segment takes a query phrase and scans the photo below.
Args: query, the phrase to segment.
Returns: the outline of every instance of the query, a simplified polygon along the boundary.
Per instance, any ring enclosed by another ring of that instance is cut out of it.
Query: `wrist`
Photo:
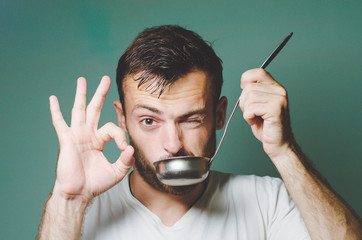
[[[79,239],[81,234],[81,230],[87,206],[89,202],[82,197],[75,197],[77,196],[70,197],[58,191],[57,190],[55,185],[53,191],[50,195],[43,213],[42,222],[39,228],[39,239]]]
[[[83,202],[87,205],[91,201],[93,197],[91,194],[87,194],[83,187],[80,187],[74,188],[74,184],[69,185],[69,184],[64,185],[57,180],[56,180],[52,191],[51,194],[58,199],[63,199],[67,201],[79,202],[79,203]]]
[[[66,196],[63,194],[56,193],[52,193],[47,203],[47,210],[58,214],[61,216],[66,217],[75,217],[77,216],[82,218],[89,203],[89,201],[87,201],[83,198],[81,197],[77,197],[73,196],[73,197]]]
[[[91,200],[91,198],[89,198],[83,195],[79,194],[68,194],[65,192],[61,190],[61,189],[56,182],[55,184],[48,202],[53,203],[56,205],[54,206],[65,208],[62,210],[67,211],[69,207],[70,208],[74,210],[80,211],[85,210]]]
[[[297,143],[293,142],[284,145],[277,150],[275,154],[270,154],[269,156],[271,160],[278,170],[280,173],[284,168],[289,169],[296,167],[301,168],[299,167],[306,168],[307,163],[305,155],[303,153]]]

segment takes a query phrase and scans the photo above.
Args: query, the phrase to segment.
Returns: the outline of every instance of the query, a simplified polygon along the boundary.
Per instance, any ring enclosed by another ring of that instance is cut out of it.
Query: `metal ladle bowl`
[[[210,163],[210,159],[206,157],[199,157],[188,156],[184,157],[176,157],[162,160],[154,163],[156,170],[156,174],[159,180],[163,183],[167,185],[174,186],[182,186],[196,184],[206,179],[209,174]]]
[[[199,183],[203,181],[208,177],[210,169],[211,164],[215,157],[223,141],[228,128],[230,122],[239,103],[240,99],[238,99],[229,118],[225,127],[224,132],[217,148],[214,154],[211,158],[206,157],[184,156],[174,157],[165,159],[158,161],[153,164],[154,165],[157,177],[161,182],[167,185],[174,186],[182,186],[191,185]],[[290,33],[283,41],[273,52],[262,65],[263,66],[259,67],[265,69],[268,65],[280,51],[285,45],[291,37],[293,33]]]

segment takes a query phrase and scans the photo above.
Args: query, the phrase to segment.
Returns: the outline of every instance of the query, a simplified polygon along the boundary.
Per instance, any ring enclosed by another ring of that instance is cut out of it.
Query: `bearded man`
[[[276,167],[283,180],[269,177],[238,176],[212,171],[205,181],[190,186],[168,186],[158,180],[152,163],[167,158],[181,156],[199,156],[212,157],[215,151],[216,139],[216,130],[222,129],[226,118],[227,99],[220,96],[223,79],[221,62],[210,45],[195,33],[178,26],[162,26],[148,29],[139,34],[119,60],[117,71],[117,81],[120,100],[113,101],[119,124],[108,123],[98,129],[101,110],[111,82],[110,77],[104,76],[90,103],[86,106],[86,79],[78,78],[76,93],[70,127],[64,122],[56,96],[50,96],[50,106],[53,123],[59,139],[60,147],[55,184],[46,205],[39,233],[39,239],[186,239],[361,239],[361,225],[358,218],[324,182],[297,145],[291,132],[286,90],[263,69],[252,69],[242,74],[241,81],[242,94],[239,105],[256,138],[261,141],[264,150]],[[118,160],[112,165],[102,153],[105,143],[113,139],[122,152]],[[126,143],[128,133],[130,144]],[[128,173],[133,165],[133,171]]]

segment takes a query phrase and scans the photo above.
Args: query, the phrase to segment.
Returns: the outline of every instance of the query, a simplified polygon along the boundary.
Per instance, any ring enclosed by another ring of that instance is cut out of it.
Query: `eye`
[[[189,119],[184,122],[191,123],[201,123],[201,120],[199,119]]]
[[[196,127],[202,124],[203,123],[202,119],[198,118],[190,118],[183,121],[183,123],[187,125],[187,126],[191,128]]]
[[[145,118],[141,118],[139,123],[142,128],[143,129],[148,131],[149,130],[153,130],[159,127],[160,125],[159,121],[156,121],[158,120],[151,117],[143,117]]]
[[[154,119],[150,118],[146,118],[141,121],[144,125],[149,126],[155,125],[153,124],[155,123]]]

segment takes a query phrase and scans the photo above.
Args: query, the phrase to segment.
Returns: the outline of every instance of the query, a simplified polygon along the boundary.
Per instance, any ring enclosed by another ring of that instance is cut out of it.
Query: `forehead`
[[[211,84],[205,73],[201,71],[194,71],[178,79],[172,84],[167,86],[160,96],[159,91],[155,91],[155,82],[152,80],[138,87],[139,81],[135,81],[136,75],[127,76],[123,83],[124,94],[125,98],[124,98],[126,106],[142,103],[142,101],[153,104],[166,105],[168,106],[176,104],[192,104],[192,102],[203,105],[212,100],[211,95]]]

